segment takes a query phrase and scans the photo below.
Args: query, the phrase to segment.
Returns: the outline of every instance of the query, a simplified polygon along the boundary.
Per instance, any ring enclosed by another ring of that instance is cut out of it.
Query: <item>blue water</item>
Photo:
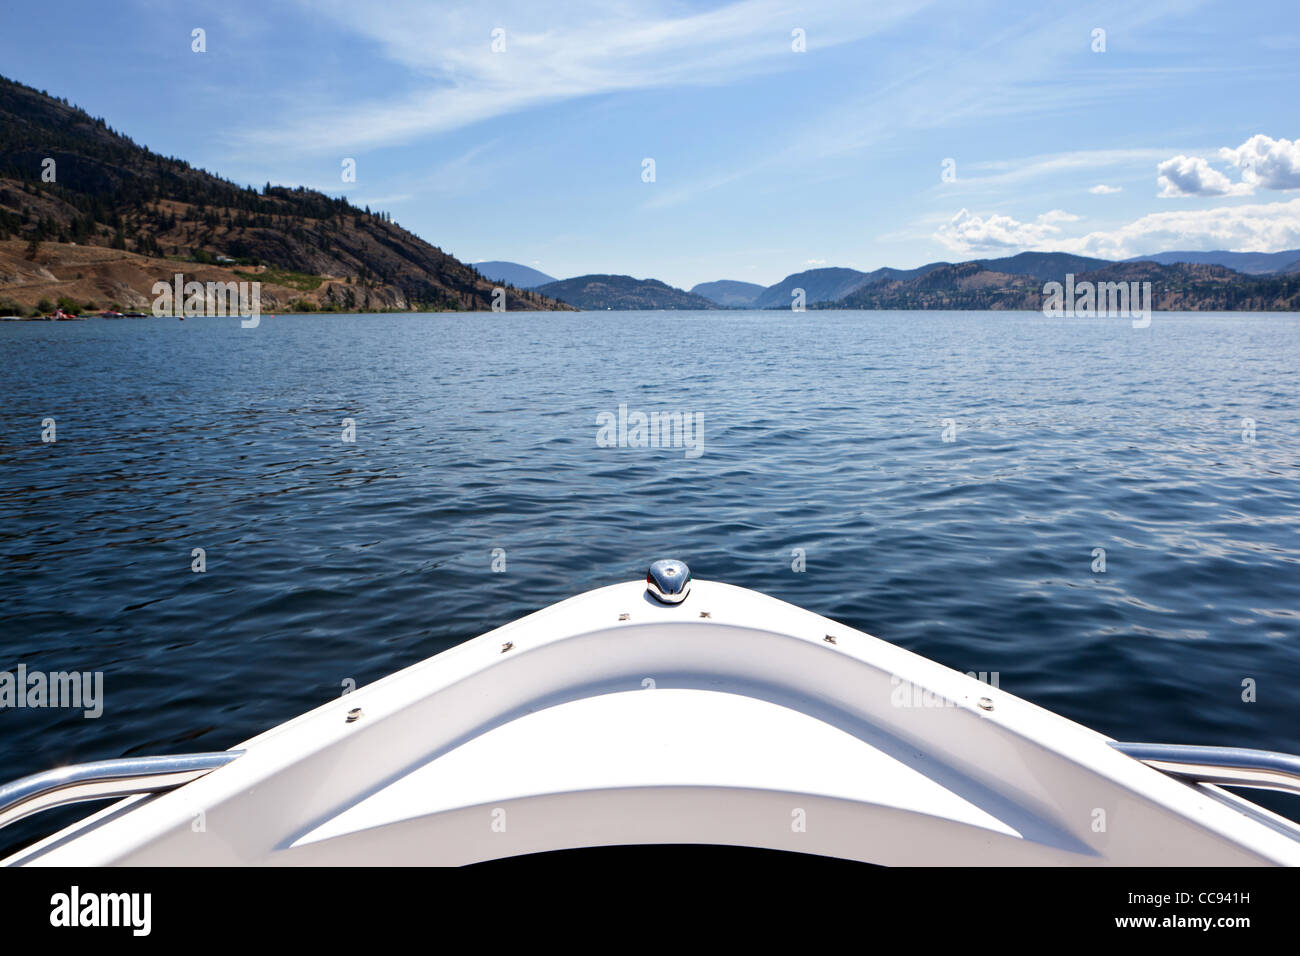
[[[0,338],[0,669],[103,671],[104,716],[51,709],[0,709],[0,779],[76,760],[226,748],[339,694],[574,593],[641,576],[652,558],[682,557],[698,575],[765,591],[965,671],[997,672],[1000,687],[1120,739],[1245,745],[1300,752],[1300,403],[1300,316],[1157,315],[1147,330],[1123,320],[1051,320],[1029,313],[632,313],[277,317],[245,330],[233,319],[2,323]],[[623,405],[632,411],[702,414],[703,454],[691,459],[682,448],[598,447],[596,417]],[[4,831],[1,850],[51,828],[48,821]],[[206,572],[192,572],[192,548],[206,550]],[[44,418],[56,419],[56,442],[41,442]],[[342,442],[343,418],[355,420],[355,443]],[[806,550],[806,571],[792,571],[794,548]],[[492,571],[494,548],[505,549],[506,571]],[[1106,572],[1093,572],[1095,548],[1105,549]]]

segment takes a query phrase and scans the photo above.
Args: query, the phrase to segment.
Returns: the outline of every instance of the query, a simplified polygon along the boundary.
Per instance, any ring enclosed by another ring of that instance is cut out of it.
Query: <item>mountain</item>
[[[1167,265],[1146,261],[1114,263],[1079,277],[1096,282],[1152,282],[1153,309],[1164,311],[1300,311],[1300,276],[1245,275],[1227,266],[1212,264],[1175,263]]]
[[[587,275],[549,283],[534,290],[544,295],[584,310],[691,310],[718,309],[717,305],[709,299],[670,286],[658,280],[650,279],[640,280],[629,276],[607,275]]]
[[[25,307],[63,296],[93,298],[101,306],[145,307],[152,302],[152,284],[182,271],[189,281],[263,281],[263,309],[382,309],[486,310],[492,308],[494,283],[463,263],[397,225],[388,215],[304,188],[238,186],[180,160],[156,154],[62,100],[0,76],[0,297]],[[506,308],[551,309],[561,306],[534,293],[518,292],[506,296]]]
[[[1215,251],[1202,252],[1196,251],[1173,251],[1132,258],[1124,261],[1150,261],[1165,265],[1177,263],[1221,265],[1247,275],[1283,274],[1294,269],[1300,262],[1300,249],[1271,253]]]
[[[557,281],[554,277],[522,264],[506,261],[486,261],[472,264],[480,274],[494,282],[509,285],[519,289],[532,289],[541,285]]]
[[[1300,311],[1300,274],[1289,276],[1247,276],[1223,266],[1204,264],[1161,264],[1149,261],[1105,263],[1099,268],[1074,274],[1076,289],[1081,282],[1151,282],[1151,307],[1158,311]],[[883,309],[1014,310],[1041,310],[1045,304],[1044,283],[1036,276],[995,272],[975,261],[943,266],[910,280],[889,280],[866,286],[836,302],[819,304],[817,308]],[[1047,277],[1047,281],[1064,282],[1065,272]]]
[[[902,278],[884,278],[863,287],[832,303],[819,303],[817,308],[880,309],[1019,309],[1031,307],[1027,304],[1034,295],[1041,308],[1041,283],[1036,277],[993,271],[974,261],[955,264],[941,264],[918,275]]]
[[[883,281],[898,280],[900,281],[920,277],[940,268],[951,265],[951,263],[943,262],[934,262],[915,268],[902,270],[889,267],[881,267],[867,274],[867,281],[863,283],[863,286]]]
[[[806,306],[838,301],[858,290],[882,281],[904,280],[923,275],[949,263],[932,263],[917,268],[904,270],[884,267],[865,273],[853,269],[836,267],[810,270],[792,275],[770,287],[755,301],[754,308],[782,309],[791,307],[794,289],[804,289]]]
[[[788,276],[780,282],[767,288],[754,300],[753,307],[761,309],[775,308],[780,309],[791,307],[795,289],[803,289],[805,303],[809,305],[837,300],[853,291],[868,280],[868,274],[850,268],[832,267],[809,270]]]
[[[1006,301],[1017,301],[1017,290],[1028,285],[1029,277],[1046,281],[1072,271],[1077,273],[1107,265],[1110,261],[1062,253],[1024,252],[1014,256],[957,263],[935,262],[911,269],[879,268],[871,272],[842,268],[823,268],[795,274],[770,287],[755,300],[754,308],[790,308],[793,289],[804,288],[807,306],[851,308],[892,308],[896,306],[866,306],[848,304],[853,302],[886,301],[906,288],[915,292],[964,291],[969,287],[986,289],[1002,281],[1008,291]],[[919,281],[933,273],[937,277],[929,283]],[[878,286],[883,289],[878,295],[870,291]],[[943,308],[963,306],[915,306]],[[931,296],[921,296],[928,302]]]
[[[1014,256],[996,259],[972,260],[987,270],[1006,274],[1033,276],[1044,281],[1060,281],[1066,273],[1080,274],[1091,269],[1097,269],[1110,264],[1110,260],[1082,256],[1059,252],[1023,252]]]
[[[701,296],[725,308],[751,308],[756,300],[765,290],[764,286],[754,283],[732,280],[718,280],[698,284],[690,290],[691,294]]]

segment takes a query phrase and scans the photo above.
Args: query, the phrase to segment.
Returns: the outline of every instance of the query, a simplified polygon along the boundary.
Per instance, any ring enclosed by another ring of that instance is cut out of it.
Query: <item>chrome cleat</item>
[[[669,559],[656,561],[650,565],[647,575],[647,590],[650,595],[661,603],[673,605],[682,603],[689,594],[691,581],[691,574],[688,566],[684,562]]]

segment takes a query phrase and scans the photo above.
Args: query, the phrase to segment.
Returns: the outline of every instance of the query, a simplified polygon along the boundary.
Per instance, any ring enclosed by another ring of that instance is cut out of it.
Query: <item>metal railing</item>
[[[69,766],[39,773],[0,786],[0,827],[53,807],[80,802],[170,791],[234,761],[245,752],[239,751],[114,759]],[[1272,790],[1300,794],[1300,756],[1268,751],[1239,748],[1117,742],[1110,742],[1115,749],[1155,769],[1187,781]]]
[[[1225,747],[1112,742],[1114,748],[1162,772],[1191,782],[1216,784],[1278,791],[1300,794],[1300,756],[1270,751]]]
[[[242,750],[209,753],[113,759],[63,767],[22,778],[0,787],[0,827],[53,807],[85,801],[116,798],[175,789],[227,764],[242,755]]]

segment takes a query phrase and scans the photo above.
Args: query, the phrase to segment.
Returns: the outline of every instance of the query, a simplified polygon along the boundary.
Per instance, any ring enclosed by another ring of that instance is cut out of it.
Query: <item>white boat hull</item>
[[[610,845],[697,843],[775,848],[890,865],[1300,865],[1300,827],[1218,787],[1180,782],[1113,749],[1109,738],[932,661],[773,598],[724,584],[697,580],[687,601],[671,607],[653,600],[638,582],[603,588],[552,606],[355,691],[240,745],[244,755],[172,792],[126,798],[3,862],[30,865],[458,865],[549,850]]]

